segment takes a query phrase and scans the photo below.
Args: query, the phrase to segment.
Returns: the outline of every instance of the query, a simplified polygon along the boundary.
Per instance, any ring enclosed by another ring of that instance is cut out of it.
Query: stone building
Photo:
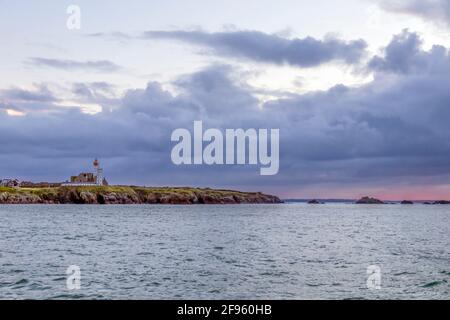
[[[98,159],[95,159],[93,163],[94,173],[90,172],[85,172],[80,174],[76,176],[72,176],[69,181],[62,184],[64,186],[107,186],[108,184],[107,180],[105,179],[103,174],[103,170],[100,166]]]
[[[72,176],[70,180],[70,183],[87,183],[96,184],[97,182],[95,175],[92,173],[81,173],[77,176]]]

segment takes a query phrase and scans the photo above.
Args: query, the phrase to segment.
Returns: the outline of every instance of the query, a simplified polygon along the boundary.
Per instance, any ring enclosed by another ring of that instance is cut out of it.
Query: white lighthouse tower
[[[104,169],[100,168],[100,164],[98,160],[99,159],[95,159],[93,163],[94,169],[96,173],[96,183],[98,186],[102,186],[103,185],[103,181],[104,177],[103,174],[103,170]]]

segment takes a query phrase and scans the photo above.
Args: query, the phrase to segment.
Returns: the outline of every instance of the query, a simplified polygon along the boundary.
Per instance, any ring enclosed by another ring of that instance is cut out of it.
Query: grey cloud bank
[[[215,54],[240,58],[244,58],[264,63],[281,64],[287,64],[299,67],[313,67],[329,62],[338,61],[349,64],[357,63],[364,56],[367,45],[365,41],[361,40],[348,41],[348,42],[331,37],[321,40],[310,37],[302,39],[289,39],[278,36],[257,31],[241,31],[209,33],[197,31],[149,31],[144,33],[143,38],[160,39],[170,39],[210,48]]]
[[[39,180],[60,180],[77,171],[93,157],[100,157],[110,180],[115,183],[228,187],[265,191],[282,195],[295,190],[302,194],[319,185],[326,193],[328,187],[363,189],[382,185],[387,188],[418,184],[422,187],[445,184],[450,176],[448,161],[450,154],[450,89],[450,57],[447,49],[437,46],[429,51],[422,50],[420,38],[416,34],[405,31],[393,39],[382,55],[372,59],[368,66],[375,74],[374,82],[355,88],[339,85],[329,90],[295,95],[261,104],[250,87],[241,84],[235,79],[240,77],[239,71],[227,66],[212,66],[199,72],[182,77],[174,83],[180,93],[176,95],[163,89],[161,83],[151,82],[143,89],[133,89],[113,102],[118,106],[112,110],[106,105],[102,112],[92,115],[84,114],[77,108],[58,108],[58,101],[37,101],[2,92],[0,114],[1,176],[14,176]],[[263,177],[251,167],[239,166],[209,167],[177,167],[171,163],[171,132],[177,128],[190,128],[194,120],[202,120],[206,128],[280,128],[280,170],[277,176]],[[1,111],[7,107],[28,111],[24,117],[12,117]],[[81,93],[91,92],[96,86],[83,87],[78,84],[77,89]]]
[[[450,1],[446,0],[381,0],[380,3],[383,8],[389,11],[414,15],[425,19],[429,21],[450,26]]]

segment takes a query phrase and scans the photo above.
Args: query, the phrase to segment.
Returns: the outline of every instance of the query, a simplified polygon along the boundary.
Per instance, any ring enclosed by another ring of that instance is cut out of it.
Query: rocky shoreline
[[[41,188],[12,188],[0,187],[0,204],[177,204],[181,205],[202,204],[270,204],[283,203],[278,197],[261,193],[242,192],[229,190],[222,190],[191,188],[156,188],[124,186],[112,186],[108,187],[63,187]]]

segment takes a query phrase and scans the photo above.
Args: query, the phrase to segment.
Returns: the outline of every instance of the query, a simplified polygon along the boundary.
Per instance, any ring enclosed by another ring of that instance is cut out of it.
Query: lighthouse
[[[103,170],[104,169],[100,168],[100,164],[98,160],[99,159],[95,159],[93,163],[94,168],[96,175],[96,183],[98,186],[102,186],[103,184],[103,178],[104,180],[103,174]]]

